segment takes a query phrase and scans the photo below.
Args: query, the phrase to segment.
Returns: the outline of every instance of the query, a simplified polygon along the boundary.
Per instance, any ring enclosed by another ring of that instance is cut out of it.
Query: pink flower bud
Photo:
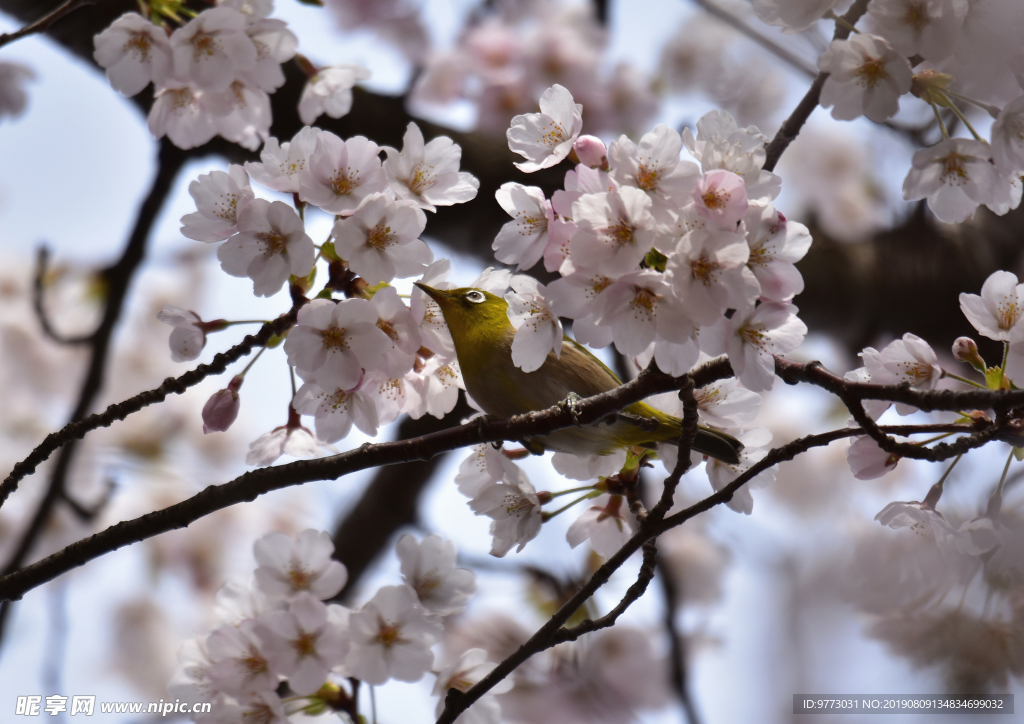
[[[588,135],[582,135],[574,143],[573,148],[580,163],[593,168],[606,167],[608,163],[607,156],[607,149],[604,143],[599,138]]]
[[[952,353],[955,360],[963,362],[973,362],[978,356],[978,349],[974,340],[968,337],[958,337],[955,341],[952,347]]]
[[[238,415],[240,404],[238,392],[242,381],[241,376],[236,376],[229,384],[228,388],[220,390],[210,397],[203,409],[202,414],[204,434],[226,431],[233,423]]]

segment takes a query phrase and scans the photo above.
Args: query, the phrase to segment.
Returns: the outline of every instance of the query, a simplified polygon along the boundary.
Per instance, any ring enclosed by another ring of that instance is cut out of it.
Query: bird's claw
[[[559,402],[558,405],[561,409],[566,409],[569,411],[575,425],[581,426],[576,405],[576,404],[583,399],[575,392],[570,392],[565,399]]]

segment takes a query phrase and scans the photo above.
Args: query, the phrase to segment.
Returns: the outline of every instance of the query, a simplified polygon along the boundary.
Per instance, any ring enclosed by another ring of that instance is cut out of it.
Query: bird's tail
[[[740,460],[739,454],[744,446],[742,442],[729,434],[700,425],[692,446],[693,451],[709,456],[731,465],[739,464]],[[664,431],[659,437],[661,441],[672,444],[677,444],[681,433],[681,420],[677,418],[655,411],[660,423],[659,432]]]

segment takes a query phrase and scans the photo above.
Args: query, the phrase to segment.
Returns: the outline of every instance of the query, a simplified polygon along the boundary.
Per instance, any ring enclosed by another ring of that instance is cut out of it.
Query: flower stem
[[[989,113],[993,118],[997,117],[1000,110],[998,107],[977,100],[950,90],[945,89],[945,94],[949,96],[973,105],[982,109]]]
[[[922,504],[934,509],[942,494],[944,484],[953,469],[962,458],[962,454],[955,458],[943,474],[938,482],[934,484]]]
[[[830,10],[822,17],[825,19],[829,19],[833,20],[838,24],[846,28],[852,32],[858,34],[861,32],[853,25],[848,22],[845,18],[838,16],[835,12]]]
[[[591,494],[587,494],[554,511],[542,513],[542,518],[545,522],[558,515],[579,503],[590,498]]]
[[[556,492],[549,493],[550,497],[553,498],[572,493],[586,490],[590,491],[595,489],[593,485],[589,486],[584,486],[573,488],[568,489]]]
[[[265,351],[268,348],[264,345],[257,353],[238,376],[244,378],[245,375],[256,362]]]
[[[1014,457],[1014,450],[1011,446],[1011,450],[1006,462],[999,482],[995,491],[989,500],[986,513],[988,517],[993,518],[998,514],[1001,508],[1002,500],[1002,496],[1009,467]]]
[[[929,98],[929,103],[932,108],[944,139],[950,139],[949,133],[938,107],[936,103]]]
[[[976,140],[980,141],[987,144],[986,140],[980,136],[960,109],[952,101],[947,98],[947,100],[949,107],[960,120],[964,123]]]
[[[979,388],[983,389],[987,389],[984,385],[947,371],[943,369],[943,377],[946,377],[957,380],[969,385]]]

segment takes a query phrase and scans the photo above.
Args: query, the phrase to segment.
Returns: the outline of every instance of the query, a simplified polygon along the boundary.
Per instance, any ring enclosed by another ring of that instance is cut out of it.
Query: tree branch
[[[0,34],[0,48],[23,37],[45,31],[58,20],[78,8],[94,4],[100,0],[67,0],[64,4],[37,20],[12,33]]]
[[[72,337],[63,336],[53,328],[44,307],[45,285],[45,280],[49,259],[49,249],[43,244],[37,251],[36,272],[33,287],[33,307],[44,334],[52,340],[62,345],[78,345],[90,343],[95,336],[95,332],[89,334]]]

